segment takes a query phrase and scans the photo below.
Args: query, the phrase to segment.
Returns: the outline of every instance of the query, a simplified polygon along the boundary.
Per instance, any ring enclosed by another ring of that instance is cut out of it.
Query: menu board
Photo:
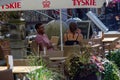
[[[84,39],[89,39],[92,35],[93,31],[91,25],[90,27],[91,23],[90,21],[79,21],[81,22],[77,22],[78,26],[79,30],[80,29]]]

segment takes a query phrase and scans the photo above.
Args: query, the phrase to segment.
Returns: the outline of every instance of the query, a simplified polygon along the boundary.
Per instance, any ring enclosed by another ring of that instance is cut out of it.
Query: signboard
[[[24,10],[41,10],[45,9],[43,10],[50,9],[57,9],[72,8],[98,8],[102,7],[102,6],[105,1],[106,0],[33,0],[35,1],[31,0],[20,0],[20,1],[8,4],[3,5],[0,7],[0,11],[9,11]]]
[[[81,22],[77,22],[78,26],[79,30],[80,29],[84,39],[89,39],[92,35],[92,31],[93,33],[92,28],[90,25],[91,25],[91,21],[79,21]]]
[[[21,0],[0,0],[0,6],[3,5],[14,2],[19,1]]]

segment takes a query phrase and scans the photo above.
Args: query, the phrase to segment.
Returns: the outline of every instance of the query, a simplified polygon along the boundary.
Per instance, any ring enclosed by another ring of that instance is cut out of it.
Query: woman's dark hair
[[[39,27],[40,26],[44,24],[42,23],[37,23],[35,26],[36,31]]]
[[[75,32],[77,29],[77,24],[75,22],[71,22],[69,25],[69,28],[72,33],[76,33]]]

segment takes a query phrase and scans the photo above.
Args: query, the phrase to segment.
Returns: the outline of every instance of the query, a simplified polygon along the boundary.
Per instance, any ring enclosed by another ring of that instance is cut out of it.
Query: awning
[[[102,7],[103,3],[106,1],[104,0],[20,0],[20,1],[4,5],[3,4],[0,8],[0,11],[9,11],[24,10],[42,10],[53,9],[57,9],[72,8],[98,8]],[[4,2],[4,4],[8,2],[10,1],[8,0],[4,0],[4,1],[8,1],[6,2]],[[16,1],[14,0],[9,0],[11,1]]]

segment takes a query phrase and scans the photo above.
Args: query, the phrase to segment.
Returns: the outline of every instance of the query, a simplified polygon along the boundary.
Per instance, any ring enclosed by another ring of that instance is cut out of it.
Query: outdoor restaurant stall
[[[27,10],[43,10],[56,9],[60,9],[60,43],[61,51],[64,51],[63,46],[63,41],[62,26],[62,16],[61,9],[66,8],[98,8],[102,7],[102,6],[105,1],[106,0],[102,1],[104,0],[71,0],[71,1],[69,0],[65,1],[67,0],[63,1],[65,0],[60,1],[46,0],[38,0],[34,1],[34,3],[30,4],[29,3],[29,2],[33,2],[33,1],[27,0],[20,0],[12,3],[6,4],[4,4],[0,7],[0,11],[15,11],[24,10],[22,11]],[[102,65],[102,67],[100,65],[100,68],[99,65],[100,64],[101,65],[101,61],[102,60],[98,60],[95,56],[92,57],[92,61],[94,64],[95,62],[97,66],[97,67],[102,70],[99,71],[102,71],[104,70]],[[82,56],[84,56],[84,59],[79,56],[80,57],[77,57],[78,58],[80,58],[84,61],[82,62],[86,61],[87,63],[87,59],[90,59],[90,54],[86,54]],[[73,62],[75,58],[74,58],[75,57],[77,56],[73,56],[73,57],[72,59],[71,60],[73,59]],[[81,75],[79,74],[74,73],[76,74],[75,76]],[[70,64],[70,68],[73,69],[74,65],[73,68]],[[63,3],[66,3],[67,1],[67,5]],[[85,50],[86,52],[86,49],[82,49]],[[85,61],[86,56],[87,58]],[[72,77],[73,79],[73,74]],[[97,63],[99,63],[98,65]],[[86,63],[85,65],[87,65]],[[104,42],[104,39],[103,40]],[[83,66],[83,63],[82,64]]]

